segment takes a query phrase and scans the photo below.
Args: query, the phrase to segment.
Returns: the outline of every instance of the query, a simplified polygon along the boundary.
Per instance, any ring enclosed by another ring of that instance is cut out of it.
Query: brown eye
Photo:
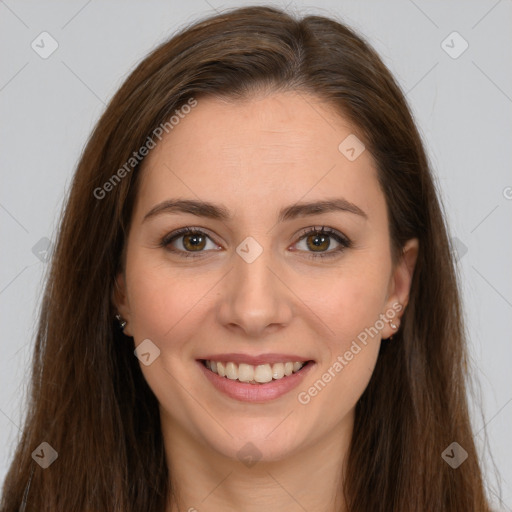
[[[205,248],[206,242],[206,237],[200,233],[195,233],[191,234],[187,234],[182,236],[183,240],[182,244],[186,250],[195,251],[199,251]]]
[[[210,250],[218,250],[219,246],[215,244],[207,234],[198,229],[186,228],[182,228],[164,237],[160,242],[160,246],[168,250],[168,251],[184,257],[200,257]],[[211,242],[211,247],[207,247],[208,242]]]
[[[352,247],[352,242],[345,236],[333,229],[323,227],[321,229],[316,228],[305,231],[299,241],[299,243],[304,243],[305,247],[304,252],[308,253],[307,257],[313,258],[320,257],[331,257],[339,255],[347,248]],[[338,246],[331,250],[327,250],[331,247],[333,239]]]
[[[328,249],[330,245],[330,239],[329,235],[322,234],[318,234],[314,233],[316,234],[311,234],[306,237],[306,243],[307,247],[312,249],[313,252],[317,251],[324,251]]]

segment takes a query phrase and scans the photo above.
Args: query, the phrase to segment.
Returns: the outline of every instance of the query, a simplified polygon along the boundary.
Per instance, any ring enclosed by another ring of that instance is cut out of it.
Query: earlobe
[[[400,328],[400,319],[409,301],[410,289],[419,251],[419,243],[417,237],[407,241],[402,250],[400,259],[397,263],[393,272],[391,286],[390,290],[391,292],[386,303],[387,311],[394,310],[393,320],[386,326],[382,333],[383,339],[391,336]]]

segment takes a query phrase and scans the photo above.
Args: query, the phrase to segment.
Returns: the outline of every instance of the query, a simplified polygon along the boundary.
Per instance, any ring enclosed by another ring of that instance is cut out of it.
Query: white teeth
[[[302,363],[298,362],[294,362],[293,365],[293,371],[295,372],[299,370],[302,366]]]
[[[284,364],[282,363],[275,363],[272,367],[272,377],[277,380],[278,379],[284,377]]]
[[[255,366],[243,363],[237,364],[233,362],[222,362],[210,360],[206,360],[204,363],[207,368],[221,377],[226,377],[232,380],[237,380],[241,382],[256,384],[257,383],[265,383],[281,379],[294,373],[300,370],[306,364],[303,362],[289,362],[269,364],[263,364]]]
[[[254,378],[254,372],[255,374],[254,368],[252,365],[244,364],[240,364],[238,367],[238,380],[242,382],[250,382],[255,379]]]
[[[272,379],[272,370],[269,364],[264,364],[262,365],[258,365],[255,370],[254,375],[254,379],[256,382],[263,383],[270,382]]]
[[[238,369],[236,365],[232,362],[228,362],[225,367],[226,377],[232,380],[236,380],[238,377]]]

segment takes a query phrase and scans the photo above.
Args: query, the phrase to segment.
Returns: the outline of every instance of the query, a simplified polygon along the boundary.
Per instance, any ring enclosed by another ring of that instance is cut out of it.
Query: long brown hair
[[[471,430],[466,393],[468,365],[457,278],[442,211],[422,142],[401,90],[373,48],[340,21],[319,16],[296,18],[276,8],[255,6],[235,9],[193,24],[156,49],[138,65],[114,96],[90,137],[77,168],[65,207],[43,299],[33,359],[30,401],[21,436],[3,488],[1,512],[16,512],[25,501],[26,510],[118,512],[164,511],[171,480],[165,460],[157,400],[144,379],[130,341],[120,331],[114,319],[112,296],[139,180],[141,164],[126,168],[121,180],[111,180],[154,131],[190,99],[208,95],[244,99],[260,88],[312,93],[352,122],[377,163],[379,180],[387,201],[392,245],[397,256],[407,239],[418,237],[420,250],[412,282],[410,299],[400,329],[391,343],[382,343],[374,375],[356,406],[355,424],[344,485],[340,482],[350,512],[382,511],[481,512],[489,509]],[[47,470],[38,466],[30,454],[44,441],[58,451],[58,458]],[[446,463],[440,454],[455,440],[469,456],[456,470]]]

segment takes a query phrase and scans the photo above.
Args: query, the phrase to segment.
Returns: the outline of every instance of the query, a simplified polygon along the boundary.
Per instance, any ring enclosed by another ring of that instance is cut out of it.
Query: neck
[[[171,476],[172,496],[167,507],[167,512],[201,512],[205,510],[212,512],[232,512],[289,511],[342,512],[346,511],[341,491],[346,460],[352,434],[353,413],[346,416],[337,428],[314,444],[298,448],[284,459],[276,461],[261,460],[249,465],[220,454],[209,446],[205,446],[178,426],[167,416],[162,415],[162,427],[168,468]]]

